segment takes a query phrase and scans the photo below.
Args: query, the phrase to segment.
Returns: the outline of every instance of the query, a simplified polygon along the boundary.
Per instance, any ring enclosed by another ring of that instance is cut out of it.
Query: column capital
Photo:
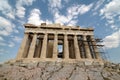
[[[49,33],[46,32],[42,34],[44,34],[44,35]]]
[[[24,34],[29,34],[29,32],[24,32]]]
[[[33,34],[37,34],[35,31]]]
[[[83,35],[83,40],[87,40],[87,37],[86,39],[87,35]]]
[[[95,39],[93,35],[90,35],[91,40],[94,41],[95,41]]]
[[[77,34],[74,34],[74,37],[77,37]]]
[[[54,35],[58,35],[58,33],[54,33]]]
[[[62,35],[67,36],[69,34],[64,34]]]

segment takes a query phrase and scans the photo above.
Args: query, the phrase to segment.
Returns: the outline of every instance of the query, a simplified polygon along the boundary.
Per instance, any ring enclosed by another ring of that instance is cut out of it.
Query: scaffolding
[[[101,43],[104,41],[100,38],[96,37],[95,39],[96,45],[91,45],[93,46],[97,46],[97,47],[99,50],[100,51],[95,53],[100,53],[101,56],[104,61],[109,61],[110,59],[110,57],[106,49],[105,50],[105,46]]]

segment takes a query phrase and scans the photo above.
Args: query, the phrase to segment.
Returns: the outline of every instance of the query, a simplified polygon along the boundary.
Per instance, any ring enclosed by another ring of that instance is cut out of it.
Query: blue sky
[[[105,45],[106,46],[102,49],[107,53],[106,55],[110,61],[118,63],[120,63],[120,0],[0,0],[0,62],[3,62],[16,57],[18,50],[24,34],[24,29],[23,24],[27,23],[31,23],[36,25],[40,25],[42,22],[51,23],[60,23],[63,25],[78,25],[81,27],[93,27],[95,30],[94,35],[95,33],[95,37],[97,37],[102,38],[104,42],[101,43]]]

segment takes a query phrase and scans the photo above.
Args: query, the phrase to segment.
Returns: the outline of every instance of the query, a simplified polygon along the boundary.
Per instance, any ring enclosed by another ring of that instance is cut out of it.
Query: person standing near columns
[[[55,32],[54,36],[54,40],[53,51],[53,58],[56,59],[57,59],[58,51],[57,49],[58,45],[58,36]]]
[[[37,34],[35,33],[34,33],[32,41],[30,47],[28,54],[28,58],[33,58],[35,51],[35,47],[37,38]]]
[[[64,56],[65,60],[68,60],[69,58],[69,50],[68,43],[68,39],[67,34],[64,34]]]
[[[42,48],[41,54],[41,58],[46,58],[46,54],[47,46],[47,33],[45,33],[44,36]]]
[[[83,42],[84,40],[86,54],[88,59],[92,59],[92,58],[89,47],[87,40],[86,35],[83,35]]]
[[[22,54],[23,55],[26,48],[25,49],[26,45],[27,41],[28,41],[29,33],[25,33],[24,36],[23,41],[22,39],[22,43],[18,52],[17,59],[18,59],[22,58]]]
[[[75,53],[76,59],[81,59],[80,52],[79,48],[78,43],[77,35],[74,35],[74,41]]]

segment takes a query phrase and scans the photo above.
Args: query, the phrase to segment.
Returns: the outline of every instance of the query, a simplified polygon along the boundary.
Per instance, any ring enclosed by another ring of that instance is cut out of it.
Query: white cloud
[[[21,42],[22,38],[17,36],[14,36],[12,37],[13,41],[18,42],[18,43]]]
[[[100,7],[104,2],[106,0],[98,0],[95,4],[95,8],[94,6],[93,11],[95,11],[100,8]]]
[[[9,5],[8,0],[0,0],[0,9],[1,11],[6,10],[11,10],[11,6]]]
[[[70,22],[66,25],[71,26],[75,26],[77,24],[77,20],[73,20],[69,21]]]
[[[36,25],[40,25],[40,24],[45,22],[48,23],[52,23],[52,22],[48,20],[44,21],[41,19],[41,13],[39,9],[33,9],[30,13],[30,15],[28,19],[28,23]]]
[[[7,13],[6,12],[6,16],[11,19],[15,19],[15,15],[14,11],[12,11]]]
[[[116,19],[116,17],[120,15],[120,0],[113,0],[111,1],[107,4],[105,5],[103,9],[100,10],[100,15],[102,15],[107,21],[109,25],[110,23],[110,26],[112,22],[112,24],[116,24],[115,21],[120,21],[119,19]]]
[[[0,41],[4,41],[3,37],[0,36]]]
[[[114,20],[112,19],[113,20],[108,20],[109,25],[110,24],[114,24]]]
[[[4,53],[4,49],[0,49],[0,55]]]
[[[14,29],[15,34],[16,33],[18,33],[20,32],[16,29]]]
[[[61,10],[62,6],[62,1],[60,0],[48,0],[49,11],[50,10],[53,14],[58,11],[59,11],[60,8]]]
[[[8,20],[2,17],[0,17],[0,21],[1,19],[0,24],[0,35],[6,36],[10,35],[13,31],[14,27],[15,28],[14,24],[13,24]]]
[[[17,3],[16,5],[19,6],[27,5],[28,6],[32,5],[34,1],[37,1],[35,0],[17,0],[16,4]]]
[[[62,15],[61,15],[58,13],[56,13],[54,17],[56,17],[54,19],[55,23],[59,23],[64,24],[69,22],[70,21],[70,17]]]
[[[120,4],[120,0],[112,0],[112,1],[105,5],[106,6],[102,9],[101,10],[101,14],[104,14],[109,15],[109,16],[115,14],[116,15],[120,14],[120,6],[119,8]],[[107,17],[108,19],[109,17],[107,15]]]
[[[0,10],[2,13],[4,15],[9,18],[14,19],[15,18],[13,9],[12,8],[8,2],[8,0],[0,0]]]
[[[42,22],[40,18],[41,13],[39,9],[33,9],[30,14],[29,18],[28,19],[28,23],[35,24],[36,25],[40,25],[41,21]]]
[[[17,0],[16,3],[16,16],[20,18],[24,18],[26,9],[22,6],[26,5],[28,6],[32,5],[33,2],[37,0]]]
[[[0,49],[0,55],[5,54],[3,53],[7,53],[9,52],[4,49]]]
[[[8,47],[14,47],[16,45],[12,42],[9,42]]]
[[[112,24],[111,27],[113,30],[118,30],[119,29],[116,25]]]
[[[94,4],[89,4],[91,5],[81,5],[78,10],[79,12],[79,14],[83,14],[89,11],[93,5]]]
[[[86,5],[82,4],[84,5],[76,5],[72,6],[67,9],[66,15],[61,15],[59,11],[57,11],[53,14],[54,16],[54,21],[55,23],[59,23],[69,25],[76,25],[78,16],[84,14],[90,10],[92,8],[93,4]]]
[[[49,6],[52,8],[62,8],[61,0],[48,0],[49,2]]]
[[[1,42],[0,41],[0,46],[6,46],[8,44]]]
[[[105,41],[103,43],[107,49],[116,48],[120,45],[120,30],[118,31],[117,31],[112,34],[107,36],[103,39]]]
[[[23,18],[25,15],[25,10],[27,10],[23,7],[18,7],[17,10],[16,14],[19,18]]]
[[[93,4],[88,4],[90,5],[81,4],[83,5],[75,5],[71,7],[70,7],[67,9],[68,13],[74,16],[75,15],[80,15],[84,14],[90,10],[92,8]]]

